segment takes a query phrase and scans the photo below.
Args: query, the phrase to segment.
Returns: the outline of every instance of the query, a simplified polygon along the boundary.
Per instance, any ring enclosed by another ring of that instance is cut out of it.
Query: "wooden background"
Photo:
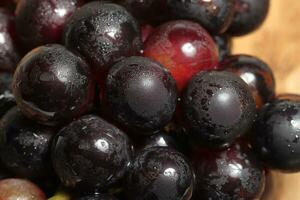
[[[242,53],[258,56],[268,63],[274,71],[277,82],[277,93],[296,93],[300,94],[300,0],[271,0],[271,8],[267,19],[261,28],[255,32],[247,36],[238,38],[234,40],[234,49],[233,51],[235,54]],[[270,192],[262,200],[300,200],[300,174],[283,174],[276,172],[272,172],[271,175],[272,182]]]

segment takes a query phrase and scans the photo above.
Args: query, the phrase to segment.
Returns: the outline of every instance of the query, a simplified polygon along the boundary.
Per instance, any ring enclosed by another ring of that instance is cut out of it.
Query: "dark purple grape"
[[[183,112],[186,124],[189,129],[191,138],[195,143],[209,147],[223,147],[232,144],[236,139],[250,130],[256,113],[255,104],[250,91],[247,85],[243,80],[231,73],[225,72],[212,71],[210,72],[202,72],[193,77],[186,89],[183,96]]]
[[[64,26],[66,22],[79,6],[83,4],[83,0],[23,0],[19,0],[16,11],[16,24],[17,32],[23,48],[26,51],[30,50],[38,46],[51,43],[60,43]]]
[[[48,45],[37,48],[26,55],[21,61],[15,73],[13,83],[13,91],[18,105],[27,116],[41,123],[51,125],[61,124],[85,113],[90,108],[93,101],[94,93],[94,85],[90,68],[81,58],[72,53],[62,46],[52,44],[54,45]]]
[[[0,71],[0,117],[1,117],[11,108],[16,104],[15,101],[14,97],[11,90],[12,74],[3,72],[1,73]]]
[[[150,148],[147,148],[141,151],[136,157],[131,170],[128,175],[126,188],[128,199],[133,200],[153,200],[151,199],[160,200],[190,200],[192,195],[194,184],[194,175],[191,167],[183,155],[175,150],[163,147],[154,147]]]
[[[139,54],[142,45],[139,27],[136,21],[128,12],[124,7],[114,4],[94,1],[86,4],[72,16],[65,29],[65,36],[64,34],[65,45],[69,48],[83,55],[86,59],[97,72],[105,72],[116,62],[126,57]]]
[[[235,36],[239,36],[247,34],[257,29],[264,21],[268,13],[269,9],[269,0],[235,0],[235,15],[233,20],[228,30],[227,31],[228,34]]]
[[[40,188],[36,185],[26,180],[18,179],[5,179],[0,181],[0,199],[3,200],[47,200],[46,196]]]
[[[225,32],[231,23],[233,19],[234,13],[234,0],[199,0],[195,1],[191,0],[168,0],[168,9],[172,16],[172,18],[179,19],[187,19],[195,21],[199,23],[210,32],[218,34]]]
[[[158,130],[168,123],[171,119],[176,108],[177,94],[176,84],[170,73],[166,69],[156,62],[144,57],[129,57],[115,64],[109,72],[106,84],[106,95],[111,111],[121,123],[130,128],[135,128],[146,131]],[[143,134],[145,132],[141,131],[139,133]]]
[[[83,196],[76,198],[71,199],[73,200],[117,200],[116,198],[111,195],[105,194],[96,194],[92,195]]]
[[[298,172],[300,169],[300,140],[299,142],[300,134],[300,96],[290,98],[290,96],[281,96],[280,98],[264,106],[259,114],[255,124],[254,129],[251,135],[252,145],[255,151],[260,157],[263,162],[269,167],[288,172]]]
[[[53,165],[63,184],[68,187],[77,189],[80,191],[90,191],[107,189],[107,188],[121,179],[130,166],[131,162],[132,147],[126,134],[114,126],[100,118],[94,115],[86,115],[73,122],[61,130],[55,138],[52,151],[52,155]]]
[[[16,46],[16,39],[15,22],[15,18],[13,12],[8,9],[4,8],[0,8],[0,70],[9,71],[14,71],[18,62],[20,57]]]
[[[232,40],[229,36],[225,35],[214,35],[213,38],[218,48],[219,52],[219,61],[221,61],[231,54],[232,44]]]
[[[224,70],[232,72],[239,76],[246,82],[251,90],[254,99],[256,103],[256,107],[259,108],[265,104],[265,103],[269,102],[274,99],[275,93],[275,81],[274,76],[272,71],[266,63],[259,59],[251,56],[245,55],[237,55],[231,56],[226,58],[220,65]]]
[[[198,199],[221,200],[251,200],[259,198],[259,197],[263,191],[265,182],[265,174],[264,170],[251,150],[244,144],[240,145],[236,144],[228,149],[216,152],[208,150],[202,150],[192,153],[191,161],[192,161],[196,176],[196,184],[195,193],[193,199],[198,200]]]
[[[26,118],[18,108],[14,107],[3,116],[0,122],[0,157],[5,167],[18,176],[24,178],[32,180],[45,180],[55,175],[53,169],[52,171],[50,156],[50,148],[53,136],[55,132],[52,128],[40,125]]]

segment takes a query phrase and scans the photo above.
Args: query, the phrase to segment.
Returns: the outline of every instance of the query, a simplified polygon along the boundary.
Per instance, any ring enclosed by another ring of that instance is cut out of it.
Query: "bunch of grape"
[[[70,0],[1,0],[0,7],[0,200],[43,200],[47,199],[98,200],[251,200],[259,199],[264,189],[267,170],[272,169],[289,173],[300,171],[300,95],[275,95],[275,81],[272,71],[264,61],[249,55],[231,55],[231,38],[247,34],[255,30],[263,23],[269,8],[269,0],[120,0],[104,1]]]

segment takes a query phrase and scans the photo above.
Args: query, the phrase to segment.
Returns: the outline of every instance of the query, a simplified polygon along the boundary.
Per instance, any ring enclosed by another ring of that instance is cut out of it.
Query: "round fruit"
[[[288,172],[295,172],[300,170],[300,140],[299,142],[300,134],[299,130],[300,128],[300,96],[290,98],[288,95],[287,97],[281,96],[280,98],[264,106],[259,114],[251,136],[252,140],[252,146],[263,162],[269,167]]]
[[[27,116],[41,123],[52,125],[60,124],[70,120],[83,114],[89,109],[92,102],[93,102],[94,90],[94,84],[92,80],[92,74],[88,65],[79,57],[69,51],[64,47],[60,45],[46,45],[33,50],[22,59],[15,73],[13,83],[13,91],[18,105]]]
[[[183,95],[183,112],[187,126],[190,130],[190,138],[196,143],[209,147],[220,147],[227,146],[235,141],[239,137],[249,131],[253,123],[256,111],[255,104],[250,91],[247,85],[243,80],[231,73],[225,72],[212,71],[210,72],[201,72],[195,76],[193,78],[189,83]]]
[[[251,90],[254,99],[256,103],[257,108],[259,108],[266,103],[274,99],[275,93],[275,81],[273,73],[266,63],[259,59],[251,56],[245,55],[236,55],[232,56],[226,58],[220,65],[224,70],[232,72],[239,76],[246,82]]]
[[[63,28],[66,22],[70,17],[83,2],[79,0],[19,0],[16,11],[16,26],[18,35],[24,49],[26,51],[30,50],[38,46],[51,43],[59,43],[61,39]]]
[[[187,200],[191,199],[194,183],[194,176],[191,168],[184,156],[175,150],[163,147],[154,147],[152,148],[148,148],[140,152],[136,157],[131,170],[129,173],[127,181],[127,195],[130,200],[152,199],[159,200]]]
[[[228,30],[227,31],[228,34],[236,36],[239,36],[247,34],[257,29],[264,21],[268,13],[269,7],[269,0],[235,0],[235,15],[233,20]]]
[[[55,132],[54,130],[48,127],[40,125],[26,118],[17,107],[14,107],[4,115],[0,122],[0,156],[1,160],[7,169],[8,169],[18,176],[32,180],[45,180],[55,175],[53,169],[52,171],[50,156],[50,148],[53,136]]]
[[[221,61],[231,54],[232,43],[232,39],[229,36],[225,35],[214,35],[213,38],[218,48],[219,52],[219,61]]]
[[[147,58],[141,57],[131,57],[124,59],[113,66],[109,72],[106,84],[106,95],[111,111],[121,123],[130,128],[131,127],[146,131],[157,130],[161,128],[171,120],[176,107],[177,97],[177,93],[175,81],[167,70],[159,64]]]
[[[46,197],[39,187],[32,183],[26,180],[18,179],[5,179],[0,181],[0,199],[3,200],[15,200],[19,199],[26,200],[46,200]]]
[[[236,144],[228,149],[222,151],[214,152],[207,150],[202,150],[191,153],[193,154],[191,159],[195,170],[196,180],[195,199],[224,200],[249,200],[258,199],[263,191],[265,182],[265,174],[262,167],[251,150],[245,144],[241,145]]]
[[[186,19],[191,20],[197,22],[202,25],[205,29],[209,31],[217,34],[225,32],[230,25],[233,19],[234,13],[234,0],[200,0],[196,1],[190,0],[168,0],[168,9],[172,16],[172,18],[179,19]]]
[[[75,188],[80,191],[86,191],[103,190],[121,179],[130,166],[131,160],[132,148],[126,135],[120,130],[97,116],[91,115],[86,115],[73,122],[64,128],[56,135],[54,143],[53,142],[52,157],[53,165],[63,184],[68,187]]]
[[[16,41],[15,22],[15,18],[12,12],[8,9],[4,8],[0,8],[0,70],[9,71],[14,71],[18,62],[20,57],[19,56],[16,45]]]
[[[66,47],[73,50],[83,55],[86,59],[96,71],[105,72],[116,62],[128,56],[139,55],[142,45],[139,27],[136,21],[128,12],[124,7],[114,4],[94,1],[86,4],[72,16],[65,29],[65,33],[64,38]]]
[[[144,46],[144,55],[157,61],[169,70],[176,81],[178,89],[182,90],[193,75],[202,70],[215,69],[218,61],[218,50],[211,36],[198,24],[188,21],[178,20],[180,21],[174,21],[168,22],[158,27],[147,40]]]

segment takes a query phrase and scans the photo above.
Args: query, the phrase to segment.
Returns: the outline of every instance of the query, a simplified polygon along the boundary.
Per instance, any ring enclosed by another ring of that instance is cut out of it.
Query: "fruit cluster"
[[[0,200],[20,199],[25,200],[65,199],[82,200],[251,200],[258,199],[264,190],[266,170],[273,169],[288,172],[300,172],[300,95],[276,95],[274,75],[267,64],[260,59],[247,55],[231,55],[231,38],[252,32],[260,26],[268,13],[269,0],[127,0],[98,1],[77,0],[1,0],[0,11]]]

